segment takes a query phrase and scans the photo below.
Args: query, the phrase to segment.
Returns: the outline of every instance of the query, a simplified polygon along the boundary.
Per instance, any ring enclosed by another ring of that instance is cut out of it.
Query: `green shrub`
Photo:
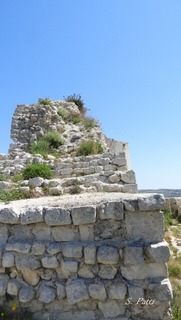
[[[19,173],[13,177],[12,180],[14,182],[18,182],[23,180],[23,176],[22,173]]]
[[[63,120],[66,120],[67,118],[67,114],[63,109],[59,109],[57,112],[57,114],[61,117],[62,117]]]
[[[48,179],[52,177],[53,175],[52,171],[49,165],[44,164],[40,163],[30,163],[22,172],[23,178],[26,180],[31,179],[29,178],[42,177]]]
[[[59,146],[63,145],[64,142],[63,141],[58,132],[51,131],[47,132],[44,136],[43,140],[44,140],[49,143],[49,147],[50,149],[53,148],[57,149]]]
[[[46,157],[48,155],[49,149],[49,142],[45,140],[40,140],[30,145],[29,152],[33,154],[39,154],[43,156],[44,157]]]
[[[77,154],[78,156],[85,155],[85,156],[90,155],[96,154],[103,153],[103,150],[104,151],[102,146],[101,145],[101,144],[96,141],[90,140],[82,142],[81,142],[78,149]]]
[[[0,174],[0,181],[7,181],[8,179],[8,177],[4,174]]]
[[[168,227],[173,224],[172,217],[172,213],[168,212],[165,212],[164,215],[164,221],[165,231],[168,231]]]
[[[47,105],[52,106],[52,102],[51,102],[50,98],[46,97],[47,98],[39,98],[38,100],[38,104],[41,105]]]
[[[72,119],[72,123],[75,124],[82,122],[82,119],[77,117],[73,117]]]
[[[4,202],[17,200],[24,199],[25,197],[25,195],[18,189],[11,189],[7,191],[0,191],[0,201],[4,201]]]
[[[85,107],[84,102],[80,94],[77,95],[75,94],[71,95],[70,95],[66,97],[64,97],[65,101],[69,102],[73,102],[78,106],[79,110],[81,113],[81,114],[85,115],[85,114],[87,110]]]

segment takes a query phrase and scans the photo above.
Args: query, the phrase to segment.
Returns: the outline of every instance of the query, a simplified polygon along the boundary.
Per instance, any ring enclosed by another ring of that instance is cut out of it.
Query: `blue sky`
[[[17,104],[27,104],[36,103],[38,98],[49,97],[53,99],[61,99],[65,96],[75,93],[81,95],[90,111],[90,115],[99,119],[105,134],[109,137],[129,143],[132,167],[136,174],[139,188],[181,188],[181,48],[181,0],[175,0],[80,0],[33,0],[29,1],[19,0],[0,0],[0,38],[1,42],[0,61],[0,153],[7,153],[10,140],[10,126],[13,113]]]

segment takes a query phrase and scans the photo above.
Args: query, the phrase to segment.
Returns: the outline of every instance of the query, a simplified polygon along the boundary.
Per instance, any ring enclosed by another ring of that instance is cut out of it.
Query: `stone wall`
[[[149,319],[164,320],[171,319],[169,303],[172,295],[166,263],[169,257],[169,249],[167,244],[164,240],[163,213],[159,210],[164,207],[164,198],[160,195],[153,194],[145,195],[132,195],[117,193],[96,193],[98,194],[54,197],[16,201],[9,205],[1,204],[0,209],[0,239],[1,257],[0,280],[0,301],[4,308],[11,308],[14,302],[24,310],[30,310],[33,314],[33,319],[90,320],[112,319],[128,320]],[[11,298],[6,300],[7,295]]]

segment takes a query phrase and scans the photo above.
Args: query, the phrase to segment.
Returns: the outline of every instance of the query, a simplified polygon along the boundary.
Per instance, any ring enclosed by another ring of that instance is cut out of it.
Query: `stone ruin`
[[[164,238],[163,211],[165,200],[161,194],[138,194],[134,171],[130,167],[128,144],[106,138],[98,124],[89,130],[81,123],[75,124],[65,121],[57,112],[60,107],[79,117],[79,110],[75,104],[62,101],[54,101],[51,106],[37,105],[29,105],[17,106],[12,120],[11,135],[13,142],[10,146],[9,155],[0,155],[0,171],[9,177],[9,181],[0,181],[0,188],[5,190],[17,186],[10,180],[31,162],[46,163],[50,165],[54,173],[54,178],[49,180],[39,177],[19,182],[18,188],[25,193],[32,187],[36,192],[37,198],[14,201],[7,204],[0,202],[0,305],[10,311],[15,303],[22,312],[30,311],[34,320],[104,320],[167,320],[171,319],[170,301],[172,297],[172,290],[168,277],[167,262],[169,258],[169,248]],[[61,157],[49,156],[44,160],[42,156],[28,154],[28,146],[42,137],[47,130],[54,130],[64,136],[65,142],[60,148]],[[74,154],[81,141],[90,139],[101,142],[104,149],[104,154],[78,157]],[[69,195],[77,182],[80,188],[81,194]],[[45,186],[48,191],[45,195]]]

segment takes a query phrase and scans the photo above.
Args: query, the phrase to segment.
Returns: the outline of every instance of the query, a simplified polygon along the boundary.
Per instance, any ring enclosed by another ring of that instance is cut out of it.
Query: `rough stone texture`
[[[58,208],[46,208],[45,211],[45,221],[47,224],[48,225],[56,226],[59,225],[64,225],[71,224],[71,221],[70,212],[65,210],[62,210]]]
[[[18,222],[19,218],[18,212],[17,212],[12,208],[11,207],[7,208],[3,208],[3,209],[2,211],[0,206],[0,222],[3,223],[16,224]]]
[[[106,299],[107,296],[105,288],[103,284],[104,283],[99,283],[97,284],[90,284],[88,288],[90,297],[93,299],[101,301],[107,300]]]
[[[86,286],[83,280],[81,279],[76,279],[74,280],[68,280],[66,284],[66,292],[68,301],[70,304],[74,304],[84,300],[86,300],[89,298]]]
[[[99,263],[106,264],[117,264],[119,260],[119,255],[117,249],[113,247],[107,246],[101,246],[98,250],[97,255],[97,259]]]
[[[123,283],[113,283],[109,286],[108,295],[110,299],[118,300],[116,299],[121,300],[123,300],[124,299],[127,292],[127,288],[125,284]]]
[[[72,216],[74,226],[75,225],[90,224],[95,222],[96,218],[96,212],[95,207],[79,207],[81,208],[76,208],[72,209],[71,214]]]

